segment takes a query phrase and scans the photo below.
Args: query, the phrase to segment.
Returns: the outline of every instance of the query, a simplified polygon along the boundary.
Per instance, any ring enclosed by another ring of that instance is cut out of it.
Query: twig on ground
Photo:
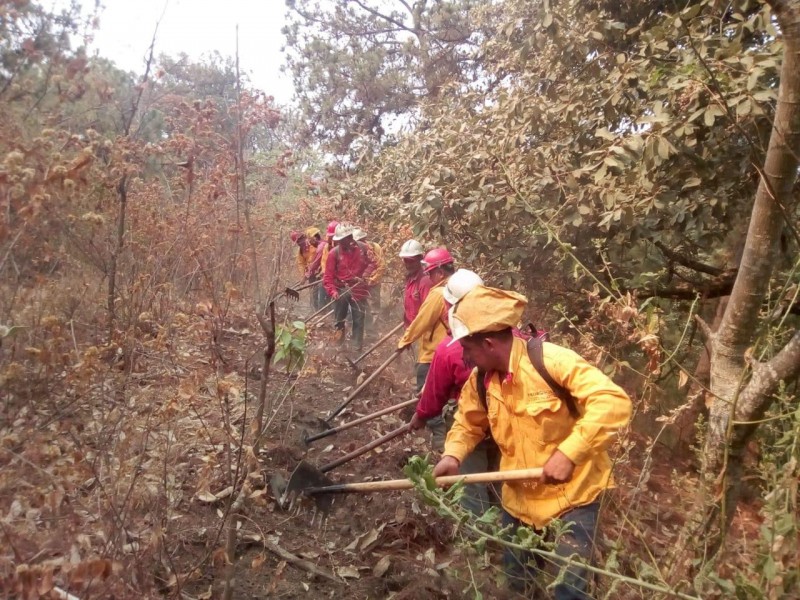
[[[313,563],[307,560],[298,557],[276,544],[265,540],[263,545],[266,549],[289,563],[294,565],[312,574],[329,580],[330,581],[339,583],[342,581],[330,572],[317,566]]]

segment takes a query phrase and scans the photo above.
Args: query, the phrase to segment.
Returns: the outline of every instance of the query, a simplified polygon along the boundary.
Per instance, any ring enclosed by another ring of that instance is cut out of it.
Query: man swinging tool
[[[420,348],[418,352],[416,371],[416,388],[418,392],[422,390],[436,347],[447,334],[446,315],[446,307],[442,293],[444,285],[455,270],[453,256],[444,248],[435,248],[427,253],[423,258],[424,272],[430,279],[432,286],[413,321],[408,325],[402,338],[398,343],[398,350],[404,349],[416,341],[421,340]]]
[[[420,308],[432,286],[430,279],[424,272],[423,257],[425,253],[421,244],[417,241],[412,239],[405,242],[401,248],[399,256],[403,261],[406,273],[406,277],[404,293],[404,328],[408,327],[418,314]]]
[[[435,451],[441,453],[444,449],[445,437],[453,422],[453,416],[462,387],[468,379],[473,367],[464,361],[461,344],[451,344],[452,338],[448,335],[439,344],[435,350],[427,378],[414,414],[409,424],[412,429],[417,430],[427,425],[432,433],[432,446]],[[497,450],[489,438],[478,444],[475,448],[459,465],[459,474],[466,474],[490,471],[496,468]],[[460,268],[448,280],[443,291],[446,307],[454,306],[473,289],[484,282],[475,272]],[[462,507],[478,516],[490,507],[490,494],[486,485],[472,484],[466,486],[461,502]]]
[[[613,485],[610,460],[606,450],[631,417],[631,402],[626,393],[601,371],[569,349],[535,339],[528,341],[515,337],[511,329],[520,321],[528,299],[517,293],[480,286],[466,295],[449,314],[453,338],[461,343],[465,358],[477,366],[462,391],[454,424],[447,436],[444,455],[434,469],[435,476],[456,474],[462,461],[490,430],[501,452],[500,471],[543,466],[542,478],[536,484],[507,482],[502,490],[503,524],[509,526],[526,525],[540,530],[557,517],[570,526],[570,532],[559,538],[556,553],[565,557],[577,555],[586,561],[591,560],[601,492]],[[587,570],[573,563],[553,590],[557,600],[587,599]],[[508,550],[504,557],[504,566],[511,586],[520,591],[533,584],[536,569],[529,566],[530,555],[519,556]]]
[[[338,224],[332,238],[336,245],[330,252],[325,267],[323,282],[326,292],[335,301],[334,310],[336,337],[340,344],[344,344],[345,334],[345,323],[349,309],[352,318],[352,344],[355,351],[360,351],[363,345],[365,309],[369,290],[368,281],[376,269],[376,265],[373,254],[364,244],[353,239],[354,227],[348,224]]]

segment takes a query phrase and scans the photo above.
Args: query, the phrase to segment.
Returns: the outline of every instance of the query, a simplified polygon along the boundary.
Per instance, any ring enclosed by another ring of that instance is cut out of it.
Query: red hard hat
[[[295,231],[290,232],[290,237],[293,243],[296,243],[300,238],[303,234],[300,234],[302,233]]]
[[[454,263],[454,260],[452,256],[446,248],[440,247],[441,248],[436,248],[426,253],[423,259],[423,263],[425,264],[424,272],[428,273],[441,266]]]
[[[332,221],[328,224],[326,232],[327,236],[333,236],[335,232],[336,228],[339,224],[339,222],[337,221]]]

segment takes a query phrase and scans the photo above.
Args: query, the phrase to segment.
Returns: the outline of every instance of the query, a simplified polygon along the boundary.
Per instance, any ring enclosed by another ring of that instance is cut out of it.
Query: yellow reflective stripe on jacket
[[[405,331],[403,336],[398,343],[398,348],[403,348],[422,338],[418,353],[417,362],[422,363],[431,363],[436,348],[443,338],[447,335],[447,331],[441,319],[441,315],[445,309],[445,302],[443,296],[443,290],[446,280],[443,281],[432,287],[415,318]]]
[[[509,374],[502,382],[495,372],[487,386],[487,413],[478,396],[475,369],[462,390],[453,427],[448,434],[444,453],[462,461],[483,438],[488,427],[502,452],[500,470],[542,467],[555,450],[559,449],[576,464],[572,480],[561,485],[545,485],[538,482],[512,482],[503,485],[503,506],[512,515],[538,528],[571,508],[592,502],[602,490],[612,486],[611,463],[606,449],[630,419],[631,403],[626,393],[601,371],[570,350],[550,343],[543,343],[544,363],[552,378],[572,392],[581,415],[577,422],[572,419],[566,406],[553,393],[530,362],[524,340],[514,338],[509,365]]]

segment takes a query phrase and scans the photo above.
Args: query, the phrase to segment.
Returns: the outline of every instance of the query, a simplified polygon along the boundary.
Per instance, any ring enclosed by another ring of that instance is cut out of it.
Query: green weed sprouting
[[[548,582],[548,587],[552,587],[562,579],[569,565],[582,564],[588,571],[610,578],[610,590],[618,590],[623,584],[644,590],[649,590],[685,600],[699,600],[699,597],[674,590],[653,569],[648,579],[625,576],[617,571],[619,565],[616,556],[605,564],[604,568],[588,565],[575,555],[568,557],[557,556],[555,548],[561,536],[569,532],[569,526],[559,519],[553,520],[541,533],[529,527],[500,526],[501,508],[494,506],[477,518],[459,505],[464,492],[464,485],[461,481],[446,489],[437,488],[433,474],[433,469],[426,457],[412,456],[404,468],[404,473],[414,484],[415,489],[426,504],[434,508],[438,514],[456,523],[454,537],[459,536],[481,556],[485,551],[488,542],[498,547],[510,548],[518,552],[528,551],[555,565],[562,565],[554,580]],[[471,590],[474,598],[480,599],[484,598],[472,576],[471,583],[464,594]],[[471,570],[468,560],[467,567]]]
[[[286,371],[289,372],[303,361],[306,350],[306,339],[307,333],[305,324],[301,321],[293,321],[291,324],[278,326],[276,333],[276,350],[273,362],[276,364],[282,360],[286,360]]]

